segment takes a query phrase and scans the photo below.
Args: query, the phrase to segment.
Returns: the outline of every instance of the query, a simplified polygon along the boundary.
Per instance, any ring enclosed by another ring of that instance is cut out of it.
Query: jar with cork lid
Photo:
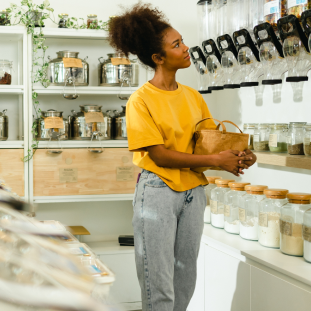
[[[216,179],[215,183],[217,187],[212,190],[211,193],[210,207],[211,209],[211,223],[214,227],[223,229],[224,227],[224,197],[226,192],[230,191],[229,185],[228,187],[229,182],[234,182],[234,180],[228,179]]]
[[[287,151],[287,138],[288,124],[284,123],[272,123],[274,124],[270,124],[269,145],[269,149],[271,152],[282,153],[286,153]]]
[[[302,227],[305,210],[306,211],[311,208],[310,199],[311,201],[311,194],[307,193],[288,193],[287,195],[288,203],[281,208],[280,227],[280,250],[285,254],[295,256],[303,256],[303,248]]]
[[[303,224],[302,231],[304,244],[303,247],[303,256],[305,260],[306,261],[310,263],[311,263],[311,209],[308,209],[304,214],[303,220]]]
[[[246,193],[245,186],[251,184],[249,183],[231,182],[228,184],[231,190],[225,193],[224,202],[224,228],[226,232],[233,234],[239,234],[240,230],[239,211],[240,203],[241,199]]]
[[[207,203],[204,214],[204,223],[210,224],[211,220],[211,210],[210,206],[211,192],[213,189],[217,187],[215,183],[216,179],[221,179],[221,177],[219,176],[206,176],[207,179],[209,183],[208,185],[204,187]]]
[[[267,189],[263,191],[266,197],[259,205],[259,212],[258,219],[259,217],[258,236],[258,242],[262,245],[266,247],[273,248],[280,248],[280,232],[279,228],[281,207],[287,203],[288,201],[286,197],[288,190],[284,189]]]
[[[303,140],[304,132],[304,126],[308,123],[306,122],[290,122],[289,127],[289,129],[287,137],[287,143],[288,153],[292,155],[304,155],[304,148],[303,144],[304,138]]]
[[[263,185],[245,185],[246,194],[242,197],[241,201],[241,205],[239,208],[240,231],[240,235],[243,239],[258,241],[258,215],[259,203],[266,198],[264,194],[264,190],[268,188],[267,186]]]

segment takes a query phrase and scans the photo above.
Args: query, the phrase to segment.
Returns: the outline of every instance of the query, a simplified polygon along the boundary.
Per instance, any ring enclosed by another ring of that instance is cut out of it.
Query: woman
[[[129,150],[134,152],[134,163],[143,169],[136,189],[133,202],[134,212],[133,221],[137,272],[142,292],[143,311],[185,311],[193,294],[196,280],[196,264],[203,227],[203,217],[206,201],[203,186],[208,184],[204,174],[194,172],[190,168],[218,166],[237,176],[254,163],[257,157],[248,150],[247,154],[229,150],[216,155],[193,155],[194,146],[193,135],[198,121],[211,115],[203,98],[196,90],[176,82],[175,77],[178,69],[188,68],[191,64],[188,49],[179,33],[166,20],[163,14],[156,9],[152,9],[150,4],[138,4],[110,21],[110,43],[117,50],[126,54],[135,54],[143,64],[155,70],[154,78],[146,83],[131,96],[127,104],[126,116]],[[214,122],[210,120],[203,122],[207,128],[215,128]]]

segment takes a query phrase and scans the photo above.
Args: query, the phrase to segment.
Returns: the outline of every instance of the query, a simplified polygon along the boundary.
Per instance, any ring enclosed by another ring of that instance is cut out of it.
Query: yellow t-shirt
[[[159,89],[147,82],[132,95],[127,103],[126,114],[126,119],[129,150],[134,151],[133,163],[143,169],[153,172],[158,176],[172,189],[179,192],[188,190],[208,183],[203,173],[197,173],[187,168],[178,168],[158,167],[150,157],[147,151],[146,147],[154,145],[159,145],[163,144],[167,149],[190,154],[193,153],[195,144],[193,138],[197,122],[204,118],[211,116],[207,106],[201,94],[189,87],[178,83],[178,89],[174,91],[167,91]],[[215,123],[211,120],[200,123],[206,128],[216,128]]]

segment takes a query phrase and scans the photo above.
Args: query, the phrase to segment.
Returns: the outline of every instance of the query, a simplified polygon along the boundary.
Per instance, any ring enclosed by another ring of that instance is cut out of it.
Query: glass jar
[[[288,193],[287,198],[289,202],[281,208],[280,227],[280,250],[285,254],[295,256],[303,256],[303,245],[302,230],[303,218],[305,211],[311,208],[310,199],[311,201],[311,194],[305,193]]]
[[[260,123],[255,125],[254,136],[253,143],[255,152],[256,151],[269,151],[269,137],[270,131],[269,124],[267,123]]]
[[[91,14],[87,16],[87,28],[89,29],[93,29],[97,28],[98,24],[98,22],[97,15],[95,14]]]
[[[228,185],[229,182],[234,182],[234,180],[222,179],[216,179],[215,183],[217,187],[212,190],[211,193],[210,207],[211,209],[211,225],[217,228],[219,228],[223,229],[224,227],[224,197],[226,192],[230,191],[230,189]]]
[[[12,78],[11,74],[12,68],[12,62],[8,60],[1,60],[0,58],[0,85],[3,84],[5,84],[10,85],[11,83]]]
[[[257,124],[253,123],[245,123],[243,126],[243,133],[245,134],[249,134],[249,136],[248,149],[253,150],[254,150],[253,142],[254,134],[255,125]]]
[[[204,223],[205,223],[209,224],[211,221],[211,212],[210,205],[211,191],[215,188],[216,188],[215,180],[217,179],[221,179],[221,177],[217,176],[206,176],[207,179],[209,183],[208,185],[204,187],[207,203],[204,214]]]
[[[240,231],[240,235],[243,239],[258,241],[258,215],[259,203],[266,198],[264,194],[264,190],[268,188],[267,186],[263,185],[246,185],[245,188],[247,194],[242,197],[241,201],[241,205],[239,208]]]
[[[276,31],[277,29],[277,22],[280,18],[285,16],[286,15],[287,5],[287,0],[265,0],[264,3],[264,12],[265,22],[267,22],[271,24]]]
[[[304,129],[303,138],[304,154],[307,156],[311,156],[311,124],[307,124],[303,127]]]
[[[304,155],[303,144],[304,128],[303,128],[306,123],[307,122],[290,122],[289,127],[289,129],[287,137],[287,143],[288,153],[292,155]]]
[[[69,15],[66,13],[62,13],[58,16],[60,16],[59,24],[58,28],[68,28],[66,24],[67,24],[68,19]]]
[[[226,232],[234,234],[239,234],[240,230],[239,212],[240,202],[241,198],[246,194],[245,186],[251,183],[245,183],[231,182],[227,185],[230,187],[230,191],[226,192],[224,198],[224,228]]]
[[[258,242],[265,247],[276,248],[280,248],[280,236],[279,223],[281,207],[289,201],[285,198],[289,190],[283,189],[267,189],[263,191],[266,198],[259,203],[258,228]]]
[[[308,209],[304,214],[303,219],[303,223],[302,232],[304,244],[303,247],[303,256],[305,260],[306,261],[310,263],[311,263],[311,209]]]
[[[287,3],[287,14],[290,15],[295,15],[299,20],[299,22],[301,18],[301,14],[305,11],[310,9],[311,7],[311,1],[309,0],[288,0]]]
[[[287,152],[287,138],[288,124],[282,123],[273,123],[275,124],[270,124],[269,145],[269,149],[271,152],[282,153]]]
[[[6,10],[0,10],[0,26],[4,26],[10,24],[9,16],[9,12]]]

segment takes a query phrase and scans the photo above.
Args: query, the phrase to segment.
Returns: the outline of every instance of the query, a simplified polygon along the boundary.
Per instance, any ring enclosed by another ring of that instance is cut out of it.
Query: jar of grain
[[[254,150],[253,142],[254,134],[255,125],[257,124],[253,123],[245,123],[243,126],[243,133],[248,134],[249,134],[249,136],[248,149],[253,150]]]
[[[241,201],[241,205],[239,208],[240,231],[240,235],[243,239],[258,241],[258,216],[259,202],[265,199],[264,190],[268,188],[267,186],[263,185],[245,185],[246,195],[242,197]]]
[[[229,185],[228,187],[229,182],[234,182],[234,180],[224,179],[216,179],[215,183],[217,187],[212,190],[211,193],[210,207],[211,209],[211,225],[217,228],[219,228],[223,229],[224,227],[224,197],[226,192],[230,191]]]
[[[302,231],[304,244],[303,247],[303,256],[305,260],[306,261],[310,263],[311,263],[311,209],[309,209],[304,213],[303,222],[303,233]]]
[[[205,223],[209,224],[211,221],[211,212],[210,205],[211,191],[215,188],[217,187],[215,183],[216,178],[217,179],[221,179],[221,177],[219,176],[206,176],[207,179],[209,183],[208,185],[204,187],[207,203],[204,214],[204,223]]]
[[[307,193],[288,193],[287,198],[289,202],[281,208],[280,227],[280,250],[285,254],[295,256],[303,256],[303,245],[302,230],[303,218],[305,211],[311,208],[310,199],[311,201],[311,194]]]
[[[251,183],[247,183],[229,182],[230,191],[225,193],[224,200],[224,228],[228,233],[235,234],[239,234],[240,230],[239,211],[239,207],[241,206],[240,202],[242,197],[246,194],[245,186]]]
[[[280,248],[280,236],[279,223],[281,207],[287,203],[288,201],[286,197],[288,190],[284,189],[265,189],[263,194],[267,197],[259,203],[258,228],[258,242],[265,247],[276,248]]]
[[[302,128],[304,128],[303,137],[304,154],[307,156],[311,156],[311,124],[307,124]]]
[[[267,123],[260,123],[255,125],[254,136],[253,140],[254,150],[257,151],[269,151],[269,137],[270,131],[269,124]]]
[[[271,152],[282,153],[287,152],[287,140],[288,124],[282,123],[273,123],[275,124],[270,124],[269,145],[269,149]]]
[[[287,143],[288,153],[292,155],[304,155],[303,141],[304,129],[303,129],[306,124],[306,122],[290,122],[289,127],[289,129],[287,137]]]

